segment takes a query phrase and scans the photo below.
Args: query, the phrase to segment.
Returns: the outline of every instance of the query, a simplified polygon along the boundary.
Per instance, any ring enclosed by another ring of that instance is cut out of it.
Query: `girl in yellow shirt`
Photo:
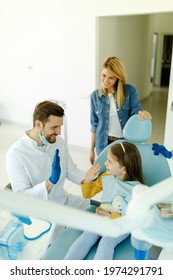
[[[91,198],[102,190],[102,204],[96,209],[96,213],[100,215],[107,216],[111,218],[117,218],[125,213],[127,205],[131,197],[133,187],[139,183],[143,184],[144,182],[142,171],[141,157],[137,148],[134,144],[126,142],[112,144],[108,150],[106,165],[106,172],[100,175],[99,176],[99,171],[102,165],[98,164],[92,167],[87,171],[84,179],[81,183],[83,196],[86,198]],[[93,245],[100,239],[94,259],[99,260],[107,260],[113,258],[114,248],[129,235],[125,234],[117,238],[103,236],[102,238],[99,234],[84,231],[69,249],[64,259],[72,260],[79,259],[84,259],[87,254]],[[117,211],[110,211],[110,209],[104,208],[105,204],[112,205],[113,200],[117,197],[122,199],[117,201],[122,204],[117,206]]]

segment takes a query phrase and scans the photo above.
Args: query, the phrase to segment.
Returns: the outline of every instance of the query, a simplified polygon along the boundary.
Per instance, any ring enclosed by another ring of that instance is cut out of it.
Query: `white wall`
[[[0,119],[7,119],[11,121],[29,123],[31,117],[31,113],[36,102],[46,99],[56,99],[65,100],[67,104],[67,114],[68,140],[70,144],[85,146],[89,146],[90,140],[89,109],[89,95],[95,87],[96,63],[96,17],[104,16],[145,14],[156,12],[160,12],[173,11],[173,3],[168,0],[139,1],[133,0],[109,0],[109,4],[104,0],[27,0],[1,0],[0,5],[0,36],[1,40],[0,49],[0,115]]]
[[[64,92],[63,49],[63,43],[62,38],[63,34],[61,8],[60,2],[53,0],[48,1],[22,0],[11,1],[6,0],[0,2],[0,36],[1,40],[0,49],[0,110],[0,118],[16,122],[26,123],[30,122],[33,109],[36,103],[47,98],[52,99],[62,99]]]
[[[98,35],[96,36],[98,39],[96,47],[98,49],[97,54],[99,55],[99,59],[97,67],[97,84],[101,83],[100,82],[100,66],[102,62],[106,57],[111,56],[116,56],[120,57],[123,61],[126,67],[127,71],[127,81],[135,85],[138,91],[139,98],[140,100],[149,96],[150,92],[150,69],[151,65],[152,43],[152,37],[153,31],[150,27],[150,15],[141,15],[139,16],[125,16],[103,17],[98,18],[98,29]]]
[[[167,148],[171,150],[173,150],[173,124],[172,126],[173,120],[173,59],[172,60],[172,64],[170,76],[169,91],[167,106],[166,124],[165,130],[165,134],[164,143]],[[173,54],[172,57],[173,58]]]
[[[78,62],[77,67],[73,67],[73,71],[70,77],[72,84],[78,75],[80,75],[80,83],[78,86],[78,92],[74,90],[74,94],[81,95],[82,93],[83,97],[81,98],[87,97],[90,93],[95,87],[96,63],[98,63],[96,44],[96,30],[96,17],[105,16],[121,15],[125,15],[146,14],[151,14],[155,12],[169,12],[173,11],[173,3],[170,3],[170,1],[134,1],[128,1],[124,0],[120,1],[110,0],[108,5],[104,0],[86,1],[81,2],[76,0],[69,3],[68,1],[64,1],[64,7],[68,6],[68,10],[70,11],[74,10],[74,13],[68,13],[68,16],[64,18],[64,21],[70,20],[71,18],[71,23],[68,29],[69,33],[73,34],[73,41],[74,48],[71,50],[73,55],[73,61],[76,62],[75,57],[77,60],[79,54],[79,58]],[[85,139],[85,145],[89,145],[90,139],[89,123],[85,121],[86,126],[81,126],[80,134],[74,136],[74,127],[79,123],[77,113],[75,119],[70,119],[70,126],[68,129],[69,138],[69,142],[73,144],[82,145],[84,144],[83,139]],[[81,124],[85,118],[84,116],[88,116],[89,106],[83,107],[83,111]],[[79,43],[81,46],[81,52],[79,53]],[[71,54],[67,53],[67,57],[69,58]],[[88,72],[86,73],[87,68],[83,69],[84,67],[88,67]],[[80,70],[84,75],[79,74]],[[77,103],[75,104],[76,108],[77,111]],[[78,16],[78,13],[80,8],[80,12]],[[70,83],[66,86],[69,87]],[[73,32],[75,29],[75,33]]]

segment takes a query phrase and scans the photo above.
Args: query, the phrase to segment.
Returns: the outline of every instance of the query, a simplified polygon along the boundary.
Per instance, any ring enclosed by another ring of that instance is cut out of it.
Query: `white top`
[[[123,137],[122,131],[119,120],[116,108],[115,100],[113,94],[114,93],[109,93],[108,95],[110,103],[109,121],[108,135],[110,136],[119,137],[119,138]]]
[[[32,139],[28,136],[26,132],[21,139],[12,145],[8,151],[6,157],[6,169],[12,188],[14,192],[22,192],[29,195],[33,195],[42,199],[50,199],[63,204],[68,204],[68,195],[67,191],[63,188],[66,178],[76,184],[80,184],[81,180],[83,180],[85,173],[77,168],[70,155],[69,155],[67,147],[64,140],[58,135],[56,143],[42,146],[38,146],[36,141]],[[45,181],[50,178],[51,172],[52,162],[54,157],[55,151],[58,147],[59,151],[60,160],[61,168],[61,173],[60,178],[56,185],[54,185],[49,195],[45,186]]]

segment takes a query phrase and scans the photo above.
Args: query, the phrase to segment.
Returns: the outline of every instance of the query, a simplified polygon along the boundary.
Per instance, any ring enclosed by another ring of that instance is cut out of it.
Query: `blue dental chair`
[[[154,156],[152,149],[152,144],[143,144],[150,139],[152,131],[151,119],[142,120],[141,122],[138,118],[138,115],[133,115],[129,120],[124,128],[123,133],[124,139],[115,141],[108,146],[102,152],[98,157],[95,164],[99,163],[103,166],[99,173],[105,172],[105,166],[104,164],[107,158],[107,151],[110,146],[116,143],[127,141],[131,142],[136,145],[140,153],[142,160],[142,165],[145,183],[146,185],[151,186],[171,176],[171,172],[166,158],[162,155]],[[48,249],[43,259],[51,259],[62,260],[66,254],[69,248],[72,244],[80,235],[82,231],[72,228],[67,227],[56,239],[51,245]],[[114,260],[135,260],[134,249],[131,244],[130,236],[119,244],[115,249],[114,256]],[[161,249],[157,247],[153,246],[150,250],[149,254],[148,259],[157,259]],[[97,244],[93,246],[85,258],[85,260],[91,260],[95,254],[97,248]],[[95,212],[96,206],[92,204],[88,211]]]

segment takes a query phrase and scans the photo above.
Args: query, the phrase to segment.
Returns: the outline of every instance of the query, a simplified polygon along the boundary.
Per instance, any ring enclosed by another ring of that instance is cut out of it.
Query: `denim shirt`
[[[96,144],[95,142],[96,150],[97,154],[101,154],[100,153],[108,144],[108,136],[109,118],[110,104],[109,99],[104,93],[99,96],[98,93],[98,89],[91,94],[90,116],[91,124],[91,132],[97,133],[96,134]],[[118,116],[122,130],[130,117],[135,114],[142,110],[141,107],[136,88],[133,85],[129,84],[125,84],[125,100],[121,108],[119,108],[117,103],[115,100],[117,111]]]

